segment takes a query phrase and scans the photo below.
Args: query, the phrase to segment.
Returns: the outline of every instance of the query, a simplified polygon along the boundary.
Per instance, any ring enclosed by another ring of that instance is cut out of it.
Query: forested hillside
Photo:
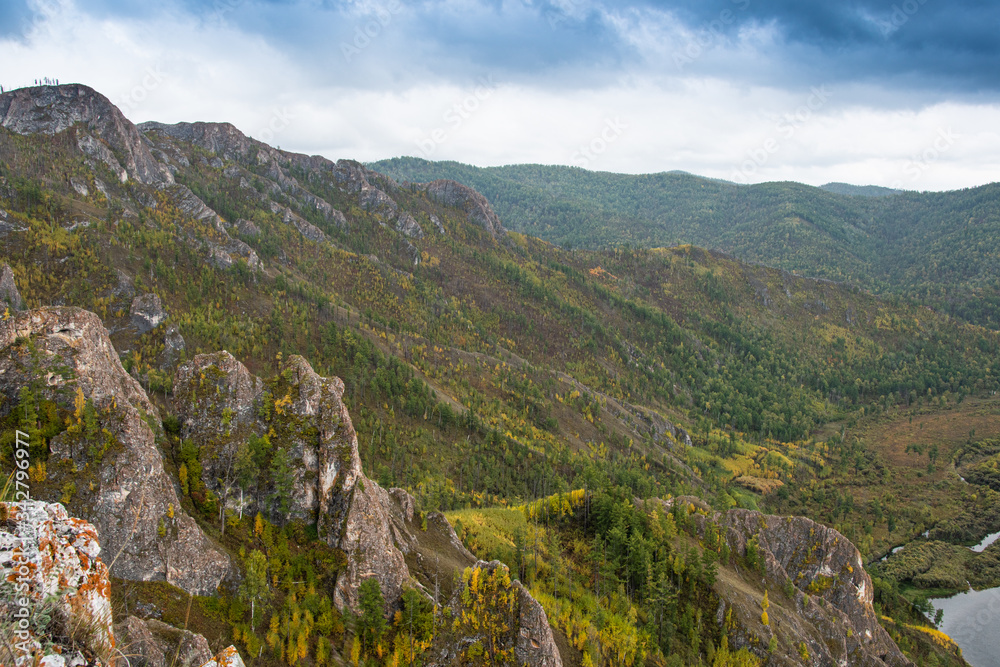
[[[406,525],[424,540],[440,539],[428,513],[442,509],[475,557],[502,560],[546,610],[565,665],[797,664],[811,655],[855,655],[878,648],[890,663],[963,664],[954,645],[935,636],[909,571],[887,569],[868,586],[861,565],[934,526],[953,547],[989,533],[989,473],[1000,386],[1000,334],[901,300],[880,298],[856,287],[748,263],[689,244],[651,250],[652,237],[620,245],[605,221],[606,249],[565,249],[503,225],[538,233],[544,228],[575,234],[615,204],[639,220],[646,210],[685,211],[685,229],[704,231],[715,213],[711,190],[748,214],[726,237],[757,247],[755,201],[771,202],[776,265],[799,259],[782,238],[823,241],[808,256],[835,257],[844,243],[858,251],[837,276],[876,261],[877,253],[839,226],[839,216],[862,205],[835,194],[804,195],[815,223],[780,214],[789,195],[813,190],[791,184],[729,192],[728,185],[681,175],[618,179],[618,194],[600,176],[576,170],[497,180],[499,218],[479,194],[456,183],[403,184],[346,159],[337,162],[274,150],[223,124],[130,125],[97,94],[81,87],[73,93],[102,112],[57,127],[68,91],[42,87],[35,100],[57,98],[31,121],[0,128],[0,243],[25,307],[78,306],[98,314],[128,371],[163,417],[147,413],[182,508],[233,559],[238,573],[213,596],[183,596],[165,582],[116,581],[120,609],[161,608],[167,621],[231,639],[258,665],[389,664],[489,626],[511,629],[480,603],[512,585],[502,572],[425,582],[434,599],[404,595],[387,619],[376,591],[367,589],[363,614],[334,604],[337,577],[356,557],[321,541],[321,518],[294,511],[292,443],[319,440],[320,427],[299,414],[313,376],[339,377],[357,440],[358,464],[381,488],[399,487],[415,499]],[[46,398],[52,374],[41,373],[2,407],[4,471],[14,465],[13,428],[32,430],[32,475],[41,493],[83,512],[101,483],[94,469],[116,444],[85,397]],[[212,409],[225,378],[254,389],[257,402]],[[926,423],[936,439],[909,450],[884,430]],[[875,597],[846,621],[830,607],[862,583]],[[462,646],[464,664],[504,664],[485,642]],[[30,366],[44,358],[30,336],[16,338],[8,353]],[[974,564],[981,582],[1000,581],[992,549]],[[953,459],[977,471],[975,495],[956,476]],[[458,617],[439,604],[441,596],[466,589]],[[861,647],[854,628],[878,629],[878,647]],[[425,552],[423,566],[455,547],[442,538]],[[77,458],[59,460],[49,444],[76,443]],[[808,557],[780,558],[780,545],[794,539]],[[924,211],[924,196],[902,195],[897,204]],[[198,400],[208,405],[200,432],[191,425]],[[836,580],[818,570],[817,552],[839,573]],[[992,205],[982,189],[981,213],[989,227]],[[793,620],[807,609],[811,626]],[[252,435],[230,425],[253,423]],[[244,497],[259,511],[242,513]]]
[[[591,171],[570,167],[531,165],[479,168],[452,162],[435,163],[415,158],[398,158],[374,163],[372,167],[400,180],[420,182],[449,177],[484,192],[510,227],[566,247],[597,248],[625,246],[656,247],[689,243],[730,253],[743,260],[852,284],[886,295],[897,295],[964,319],[996,328],[1000,325],[1000,185],[994,184],[960,191],[936,193],[898,192],[832,184],[820,189],[795,183],[768,183],[746,186],[675,172],[635,176]]]

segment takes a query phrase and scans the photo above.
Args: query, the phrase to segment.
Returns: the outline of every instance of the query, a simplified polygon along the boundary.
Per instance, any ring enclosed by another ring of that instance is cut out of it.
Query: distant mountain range
[[[573,167],[527,165],[481,168],[453,162],[431,162],[416,158],[397,158],[368,165],[400,181],[420,182],[442,178],[454,179],[485,194],[508,227],[562,246],[594,249],[621,246],[657,247],[688,243],[723,251],[739,258],[811,276],[850,282],[879,293],[898,295],[992,328],[1000,327],[1000,183],[950,192],[904,192],[878,187],[831,183],[819,188],[791,182],[778,182],[744,186],[678,172],[632,175],[588,171]]]

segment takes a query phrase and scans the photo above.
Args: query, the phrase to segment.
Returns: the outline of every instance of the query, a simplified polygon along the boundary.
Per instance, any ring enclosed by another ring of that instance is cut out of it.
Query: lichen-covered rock
[[[165,471],[153,428],[159,425],[159,414],[137,381],[126,373],[99,317],[78,308],[42,308],[18,314],[0,322],[0,394],[4,394],[3,414],[18,403],[21,387],[36,386],[42,377],[44,396],[72,411],[77,390],[94,404],[101,449],[96,452],[81,433],[68,429],[50,440],[49,475],[56,484],[72,482],[77,490],[71,505],[74,512],[97,525],[105,552],[120,555],[111,566],[114,577],[141,580],[165,580],[191,593],[212,594],[230,568],[228,557],[207,538],[191,517],[182,511],[173,483]],[[66,460],[70,469],[55,464]],[[160,535],[161,521],[168,530]],[[168,517],[172,505],[174,516]]]
[[[506,234],[505,229],[486,198],[478,192],[466,186],[451,180],[436,180],[426,185],[426,191],[431,198],[445,205],[463,209],[468,216],[469,220],[482,227],[494,237],[500,237]]]
[[[148,293],[133,299],[130,308],[130,318],[133,325],[141,335],[153,330],[167,318],[167,314],[164,310],[159,296],[154,293]]]
[[[739,571],[750,584],[771,591],[770,625],[761,624],[760,593],[744,585],[730,587],[722,577],[715,587],[726,607],[732,609],[738,621],[737,629],[729,644],[737,649],[746,647],[774,665],[800,665],[801,659],[793,647],[805,643],[813,665],[862,665],[903,667],[911,664],[881,626],[872,605],[874,590],[857,548],[839,532],[806,518],[765,515],[755,511],[736,509],[720,514],[702,506],[694,519],[702,532],[711,518],[723,528],[732,553],[744,556],[751,541],[756,549],[759,571]],[[771,632],[776,635],[783,650],[770,654],[765,651]],[[695,499],[680,497],[673,502],[690,503]],[[791,598],[786,600],[787,590],[792,592]]]
[[[0,307],[8,308],[13,311],[20,310],[23,306],[23,300],[17,287],[12,269],[8,264],[2,263],[0,266]]]
[[[0,600],[0,616],[3,624],[12,624],[24,634],[17,635],[38,659],[44,654],[41,641],[62,635],[69,637],[75,645],[63,648],[67,654],[80,649],[90,655],[107,659],[116,645],[112,619],[108,569],[99,557],[101,551],[95,527],[86,521],[69,517],[63,505],[34,501],[16,503],[0,503],[0,577],[14,586],[12,597]],[[49,605],[57,628],[43,628],[38,620],[46,615],[42,608]],[[27,652],[15,650],[19,664],[33,664]]]
[[[78,138],[81,150],[106,162],[119,164],[113,153],[122,157],[125,163],[119,177],[124,181],[130,176],[142,184],[172,183],[172,176],[155,159],[135,126],[104,96],[84,85],[72,84],[59,86],[41,86],[17,89],[0,95],[0,125],[19,134],[57,134],[80,123],[85,130]]]
[[[205,663],[202,667],[246,667],[238,651],[234,646],[231,645],[221,651],[209,661]]]

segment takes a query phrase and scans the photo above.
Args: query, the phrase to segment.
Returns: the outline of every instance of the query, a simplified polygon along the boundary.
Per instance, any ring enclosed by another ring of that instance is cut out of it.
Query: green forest
[[[906,193],[879,198],[853,198],[789,183],[743,188],[674,173],[638,178],[543,167],[475,168],[396,161],[378,166],[401,181],[455,178],[483,191],[512,232],[497,238],[416,186],[371,176],[426,232],[407,239],[325,173],[286,162],[303,190],[344,212],[346,227],[281,191],[266,195],[323,231],[326,241],[308,240],[260,198],[269,175],[253,156],[235,162],[251,176],[245,188],[198,146],[160,137],[189,158],[174,176],[230,224],[249,220],[258,232],[231,231],[257,253],[263,270],[239,261],[225,269],[204,260],[206,245],[220,238],[211,222],[184,213],[179,189],[120,182],[102,165],[91,168],[75,150],[74,129],[55,136],[22,136],[0,129],[0,206],[23,231],[5,235],[2,259],[10,265],[27,306],[74,305],[96,312],[106,322],[124,364],[166,416],[156,433],[187,510],[239,560],[244,583],[219,597],[190,599],[163,583],[116,582],[119,607],[150,601],[164,608],[164,619],[230,638],[256,665],[335,665],[334,652],[352,665],[415,665],[432,640],[475,620],[446,616],[420,596],[405,598],[396,617],[384,619],[378,590],[363,591],[362,614],[341,613],[332,604],[330,582],[344,562],[316,539],[315,527],[287,520],[287,453],[280,445],[284,360],[302,354],[320,375],[342,377],[365,471],[382,486],[406,488],[417,500],[419,516],[442,510],[475,556],[505,562],[510,572],[464,583],[470,610],[482,596],[506,595],[515,578],[545,607],[567,665],[756,665],[759,657],[727,645],[733,618],[714,623],[720,577],[763,567],[753,554],[730,554],[711,511],[741,508],[808,516],[842,532],[870,563],[927,530],[942,549],[974,543],[1000,523],[996,466],[1000,383],[1000,335],[995,331],[996,249],[988,241],[998,219],[989,188],[937,195]],[[175,366],[195,355],[226,349],[269,384],[275,436],[248,444],[239,483],[243,492],[267,496],[273,510],[255,516],[230,515],[198,477],[209,448],[182,438],[170,410]],[[962,664],[954,645],[939,638],[925,615],[927,590],[951,587],[973,569],[983,586],[1000,583],[995,549],[967,562],[955,556],[950,580],[892,561],[873,569],[876,610],[901,649],[918,664]],[[86,503],[86,475],[72,488],[46,467],[47,439],[74,428],[95,465],[114,442],[101,442],[92,405],[45,401],[29,387],[5,413],[4,434],[15,426],[32,432],[34,480],[55,500]],[[162,327],[141,335],[129,328],[123,273],[135,293],[156,293],[187,344],[178,358],[166,359]],[[795,591],[757,587],[765,633],[769,606],[792,606]],[[507,664],[501,651],[482,645],[467,664]],[[806,646],[780,646],[774,634],[766,650],[802,654]],[[9,437],[0,443],[4,469],[14,462]],[[70,187],[70,177],[89,184],[87,196]],[[705,505],[661,501],[696,495]]]
[[[395,158],[370,165],[402,182],[422,182],[450,178],[485,193],[509,228],[538,237],[567,248],[660,247],[689,244],[722,251],[741,259],[809,276],[850,283],[876,293],[927,305],[943,313],[995,329],[1000,327],[1000,291],[997,243],[1000,225],[999,186],[995,184],[949,192],[873,191],[855,187],[818,188],[790,182],[742,185],[676,172],[640,175],[594,172],[572,167],[531,165],[479,168],[453,162],[430,162],[416,158]]]

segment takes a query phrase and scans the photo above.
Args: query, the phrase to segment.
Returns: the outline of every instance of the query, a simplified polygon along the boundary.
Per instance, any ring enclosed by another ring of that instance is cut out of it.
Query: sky
[[[521,163],[562,164],[604,171],[643,173],[677,170],[744,183],[790,180],[816,185],[834,181],[918,190],[956,189],[1000,181],[1000,3],[993,0],[636,0],[214,0],[4,0],[0,5],[0,86],[23,87],[43,77],[90,85],[114,101],[133,122],[228,121],[250,136],[287,150],[367,161],[406,155],[486,166]]]

